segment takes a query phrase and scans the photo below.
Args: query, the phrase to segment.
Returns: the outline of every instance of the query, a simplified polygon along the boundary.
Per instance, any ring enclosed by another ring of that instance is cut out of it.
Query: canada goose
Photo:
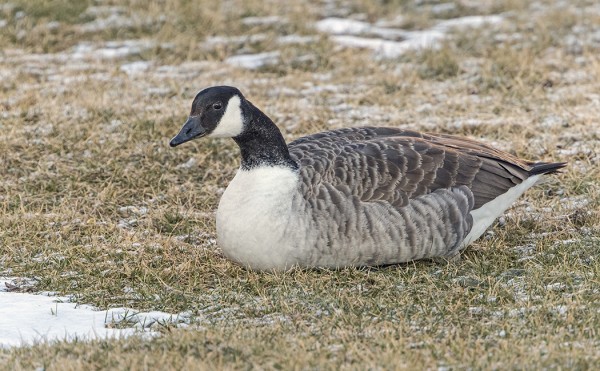
[[[528,162],[474,140],[448,135],[435,135],[388,127],[363,127],[339,129],[306,136],[287,144],[273,121],[247,100],[236,87],[216,86],[200,91],[193,101],[190,115],[180,132],[169,142],[173,147],[199,137],[232,137],[241,150],[241,166],[221,198],[216,216],[218,243],[225,255],[233,261],[252,269],[282,270],[294,267],[336,267],[392,264],[426,258],[451,257],[475,240],[521,195],[545,174],[554,173],[566,163]]]

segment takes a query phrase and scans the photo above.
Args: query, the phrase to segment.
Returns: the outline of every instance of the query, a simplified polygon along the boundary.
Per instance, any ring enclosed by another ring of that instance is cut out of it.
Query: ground
[[[158,325],[159,336],[41,344],[0,350],[1,369],[173,368],[360,369],[416,368],[427,369],[591,368],[600,362],[600,121],[600,7],[593,1],[378,1],[200,1],[167,0],[160,2],[121,1],[10,0],[0,6],[0,276],[29,277],[11,291],[52,291],[103,310],[119,307],[190,314],[186,325]],[[467,249],[459,263],[421,262],[372,269],[302,270],[274,274],[247,271],[224,259],[215,240],[214,214],[218,199],[237,169],[240,155],[232,140],[199,140],[171,150],[167,143],[186,119],[195,92],[214,84],[235,85],[278,124],[288,141],[320,130],[363,125],[391,126],[469,136],[531,160],[569,162],[565,170],[526,194],[482,239]]]

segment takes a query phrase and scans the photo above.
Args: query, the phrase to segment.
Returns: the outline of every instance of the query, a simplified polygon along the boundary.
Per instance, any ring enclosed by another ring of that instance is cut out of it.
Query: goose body
[[[190,116],[178,135],[170,141],[175,146],[201,136],[233,138],[240,148],[242,159],[240,168],[221,198],[217,212],[217,234],[219,246],[228,258],[251,269],[282,270],[294,267],[336,267],[392,264],[426,258],[451,257],[475,240],[517,199],[544,175],[556,172],[564,163],[528,162],[470,139],[446,135],[425,134],[396,128],[370,127],[340,129],[307,136],[287,144],[273,122],[233,87],[219,86],[202,90],[194,100]]]

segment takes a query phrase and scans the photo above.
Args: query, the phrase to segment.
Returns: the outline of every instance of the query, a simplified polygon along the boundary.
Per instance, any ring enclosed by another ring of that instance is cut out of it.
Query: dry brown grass
[[[39,278],[37,289],[73,294],[78,302],[104,307],[127,306],[141,310],[190,311],[197,316],[198,328],[183,329],[165,328],[156,340],[133,339],[33,346],[0,351],[0,365],[7,369],[180,368],[429,368],[590,368],[599,362],[600,211],[598,93],[600,44],[588,35],[600,15],[591,11],[557,8],[551,0],[535,11],[515,1],[485,3],[480,10],[458,8],[455,15],[507,12],[508,22],[495,28],[458,33],[440,49],[414,53],[395,60],[378,60],[369,51],[341,48],[314,31],[309,23],[320,18],[321,8],[304,1],[290,8],[281,2],[236,1],[230,6],[171,0],[162,3],[124,2],[123,13],[130,25],[86,33],[81,26],[95,18],[78,5],[61,19],[58,14],[66,2],[56,0],[55,7],[38,8],[39,1],[19,1],[0,11],[7,24],[0,31],[0,253],[0,274]],[[288,139],[325,129],[372,124],[469,135],[530,159],[570,162],[565,172],[527,194],[485,238],[467,250],[461,263],[450,265],[421,262],[388,268],[297,271],[281,274],[247,272],[224,259],[215,243],[214,212],[219,196],[238,166],[238,151],[231,141],[203,140],[172,150],[167,144],[187,115],[191,99],[197,89],[216,84],[234,84],[277,122]],[[371,21],[403,15],[419,29],[435,22],[431,13],[402,0],[381,7],[365,1],[350,1],[349,12],[363,12]],[[109,40],[141,39],[155,43],[123,58],[73,57],[73,48],[85,41],[100,49]],[[234,54],[280,50],[282,62],[252,72],[222,62]],[[207,47],[205,37],[258,34],[266,35],[258,41],[246,40]],[[287,22],[270,25],[243,25],[242,17],[283,15]],[[279,45],[277,37],[294,34],[318,36],[308,45]],[[152,62],[144,72],[127,74],[119,66],[141,60]],[[191,158],[196,162],[190,167],[181,167]]]

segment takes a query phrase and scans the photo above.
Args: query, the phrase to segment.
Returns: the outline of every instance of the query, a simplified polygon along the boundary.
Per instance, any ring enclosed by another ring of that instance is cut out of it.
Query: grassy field
[[[0,368],[63,370],[100,369],[397,369],[590,369],[600,364],[600,64],[600,8],[592,1],[481,1],[442,6],[435,2],[349,0],[321,2],[200,1],[166,0],[159,2],[121,1],[12,0],[0,6],[0,275],[35,278],[35,285],[21,290],[58,292],[101,309],[124,306],[137,309],[192,313],[194,320],[187,327],[163,326],[159,337],[48,344],[0,350]],[[192,98],[199,89],[216,84],[234,85],[275,120],[288,140],[317,131],[347,126],[380,125],[471,136],[528,159],[569,162],[565,172],[529,192],[479,241],[467,249],[459,263],[443,264],[428,261],[375,269],[302,270],[273,274],[247,271],[224,259],[216,243],[214,214],[220,195],[237,170],[239,153],[232,140],[199,140],[171,150],[167,145],[187,116]],[[436,48],[411,51],[394,58],[380,58],[374,50],[341,46],[325,34],[318,33],[312,24],[329,15],[415,31],[429,28],[444,18],[496,14],[504,21],[472,30],[456,29]],[[271,52],[278,60],[253,69],[236,66],[231,56]]]

